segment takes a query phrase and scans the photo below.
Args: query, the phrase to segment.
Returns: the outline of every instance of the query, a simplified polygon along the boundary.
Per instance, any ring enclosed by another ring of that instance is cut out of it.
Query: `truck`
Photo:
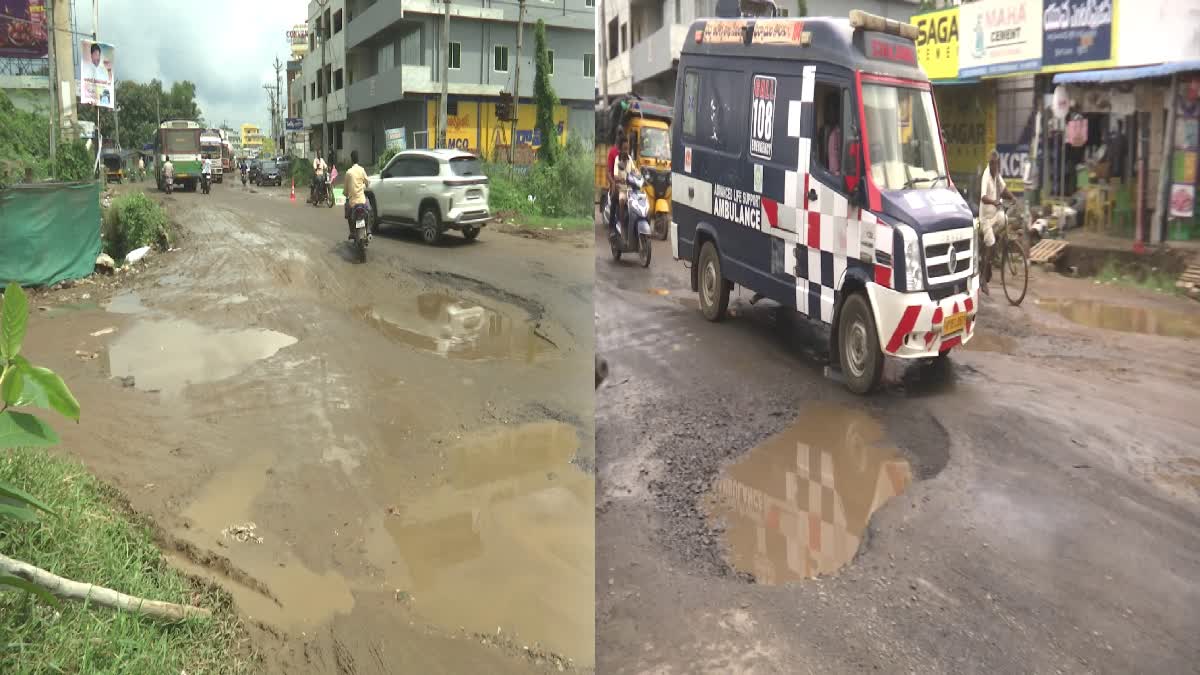
[[[211,160],[212,166],[212,182],[217,183],[223,182],[223,140],[219,129],[209,129],[202,132],[200,141],[202,158]]]

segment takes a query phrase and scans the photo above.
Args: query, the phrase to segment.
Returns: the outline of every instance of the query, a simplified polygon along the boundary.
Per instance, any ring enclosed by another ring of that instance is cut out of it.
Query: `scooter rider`
[[[610,148],[607,159],[606,173],[609,202],[609,224],[610,234],[615,232],[618,219],[618,186],[615,173],[618,159],[623,152],[628,152],[628,141],[623,132],[618,132],[614,145]]]
[[[627,203],[630,192],[630,187],[628,181],[628,175],[630,170],[637,170],[629,151],[629,144],[628,137],[623,137],[620,144],[620,152],[615,165],[612,178],[615,183],[618,197],[616,204],[617,219],[615,222],[624,223],[626,219]]]
[[[364,192],[368,182],[366,171],[358,163],[358,154],[356,149],[350,153],[351,167],[346,171],[344,187],[346,199],[345,206],[345,214],[349,229],[349,238],[353,241],[355,234],[355,224],[353,220],[353,208],[358,205],[369,205]]]
[[[206,188],[211,185],[212,163],[211,158],[205,157],[202,162],[201,174]]]

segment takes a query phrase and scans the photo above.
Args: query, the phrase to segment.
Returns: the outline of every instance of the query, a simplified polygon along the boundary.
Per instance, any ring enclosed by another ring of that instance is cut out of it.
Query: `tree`
[[[276,153],[276,145],[273,138],[265,137],[262,144],[262,155],[266,157],[273,157]]]
[[[539,160],[552,164],[557,161],[559,152],[557,126],[554,120],[554,112],[559,104],[559,100],[550,82],[550,63],[547,51],[545,27],[544,20],[538,19],[535,31],[535,68],[534,96],[536,107],[536,128],[540,132],[541,142],[539,150]]]
[[[146,84],[131,80],[118,80],[116,101],[120,108],[120,121],[122,145],[131,148],[140,148],[143,144],[153,142],[160,119],[191,119],[204,124],[202,113],[195,99],[196,85],[189,81],[174,82],[169,91],[163,89],[161,81],[153,79]],[[116,125],[112,110],[100,108],[100,124],[102,132],[106,137],[114,137]],[[96,114],[94,106],[79,104],[78,111],[81,120],[95,120]]]

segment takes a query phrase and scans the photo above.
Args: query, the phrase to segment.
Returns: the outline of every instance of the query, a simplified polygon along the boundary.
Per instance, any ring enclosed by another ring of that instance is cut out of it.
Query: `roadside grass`
[[[0,532],[0,552],[73,580],[105,586],[137,597],[203,606],[213,610],[212,619],[168,623],[66,599],[55,608],[24,592],[0,591],[0,673],[249,673],[252,665],[243,644],[244,634],[227,595],[200,587],[166,564],[147,527],[133,520],[118,493],[92,476],[80,463],[52,456],[41,449],[17,449],[0,458],[0,477],[54,505],[61,517],[43,517],[39,522],[6,524]]]
[[[1177,276],[1157,269],[1123,269],[1117,260],[1108,257],[1095,277],[1103,283],[1108,283],[1168,294],[1183,294],[1183,290],[1176,287]]]

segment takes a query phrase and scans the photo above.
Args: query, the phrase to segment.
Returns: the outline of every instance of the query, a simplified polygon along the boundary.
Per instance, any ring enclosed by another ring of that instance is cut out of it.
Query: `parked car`
[[[466,239],[473,240],[490,220],[488,179],[477,156],[463,151],[448,149],[432,150],[406,150],[395,155],[381,171],[368,179],[367,193],[372,215],[372,230],[377,232],[380,224],[395,224],[418,229],[426,243],[433,244],[449,229],[460,230]]]
[[[278,186],[282,185],[282,177],[277,163],[272,160],[266,160],[259,166],[256,183],[258,186],[273,185]]]

